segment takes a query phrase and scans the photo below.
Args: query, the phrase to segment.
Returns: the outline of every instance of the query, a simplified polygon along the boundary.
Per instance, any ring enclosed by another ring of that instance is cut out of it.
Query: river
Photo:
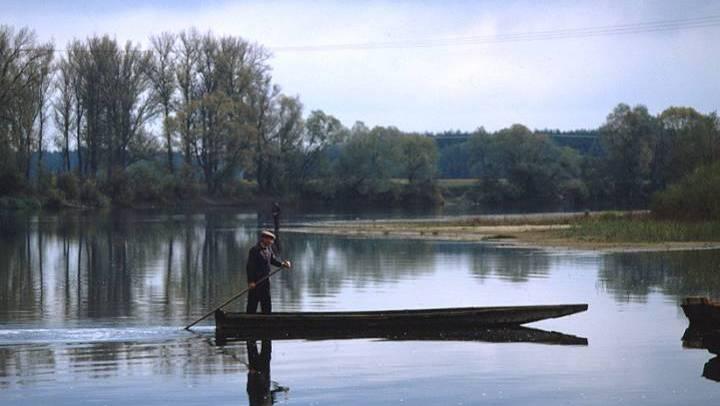
[[[613,253],[510,248],[478,243],[395,239],[373,239],[293,233],[282,234],[283,256],[293,260],[295,267],[272,278],[273,308],[278,311],[387,309],[573,303],[589,303],[588,312],[533,324],[529,327],[588,339],[586,345],[558,345],[464,341],[357,339],[313,341],[231,342],[224,346],[215,346],[212,321],[205,321],[192,333],[181,328],[245,286],[244,260],[267,216],[232,210],[213,210],[208,212],[171,214],[160,212],[71,213],[0,216],[0,405],[155,404],[319,404],[326,405],[409,404],[448,405],[491,404],[582,404],[673,405],[717,402],[720,398],[720,377],[708,373],[720,363],[707,350],[684,347],[681,339],[688,324],[678,304],[683,297],[693,295],[720,297],[720,251]],[[310,215],[289,215],[285,225],[366,215],[321,213]],[[229,308],[242,310],[242,300]]]

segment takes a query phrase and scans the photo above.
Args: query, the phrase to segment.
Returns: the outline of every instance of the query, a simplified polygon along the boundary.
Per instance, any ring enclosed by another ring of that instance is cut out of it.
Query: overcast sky
[[[716,111],[720,105],[720,19],[701,28],[654,31],[631,29],[637,33],[620,35],[563,35],[557,31],[607,27],[610,32],[627,25],[671,20],[684,27],[683,19],[720,17],[720,1],[307,1],[115,1],[66,1],[0,0],[0,24],[32,27],[43,41],[53,39],[60,49],[71,39],[107,33],[122,41],[131,40],[146,45],[149,35],[195,27],[202,31],[236,35],[274,49],[272,64],[275,80],[289,95],[300,95],[306,113],[318,108],[341,119],[348,126],[358,119],[369,125],[393,125],[408,131],[472,130],[481,126],[493,131],[520,122],[532,128],[593,128],[601,125],[616,103],[645,104],[654,114],[671,105],[691,106],[703,112]],[[351,46],[311,51],[287,50],[294,46],[321,46],[351,43]],[[524,35],[534,40],[500,41],[505,35]],[[553,31],[552,37],[571,37],[538,40],[536,32]],[[357,48],[384,42],[390,47]]]

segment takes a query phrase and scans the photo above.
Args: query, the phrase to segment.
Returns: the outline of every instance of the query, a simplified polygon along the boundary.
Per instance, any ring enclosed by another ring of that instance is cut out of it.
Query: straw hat
[[[268,230],[263,230],[260,234],[261,237],[268,237],[274,240],[276,238],[275,234]]]

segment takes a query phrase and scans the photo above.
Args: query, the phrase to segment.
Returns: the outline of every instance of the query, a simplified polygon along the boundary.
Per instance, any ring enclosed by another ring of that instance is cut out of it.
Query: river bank
[[[647,211],[628,212],[590,212],[471,216],[456,216],[437,219],[328,221],[304,224],[286,230],[286,232],[307,233],[373,238],[390,238],[481,242],[511,247],[518,247],[616,252],[666,251],[720,249],[720,226],[715,223],[691,223],[671,222],[652,219]]]

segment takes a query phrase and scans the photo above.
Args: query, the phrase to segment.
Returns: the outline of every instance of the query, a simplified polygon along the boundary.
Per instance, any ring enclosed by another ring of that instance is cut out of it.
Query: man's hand
[[[282,262],[282,267],[288,269],[292,267],[292,265],[290,261],[288,260],[286,260]]]
[[[254,289],[256,287],[256,283],[254,282],[250,282],[248,285],[249,289]]]

